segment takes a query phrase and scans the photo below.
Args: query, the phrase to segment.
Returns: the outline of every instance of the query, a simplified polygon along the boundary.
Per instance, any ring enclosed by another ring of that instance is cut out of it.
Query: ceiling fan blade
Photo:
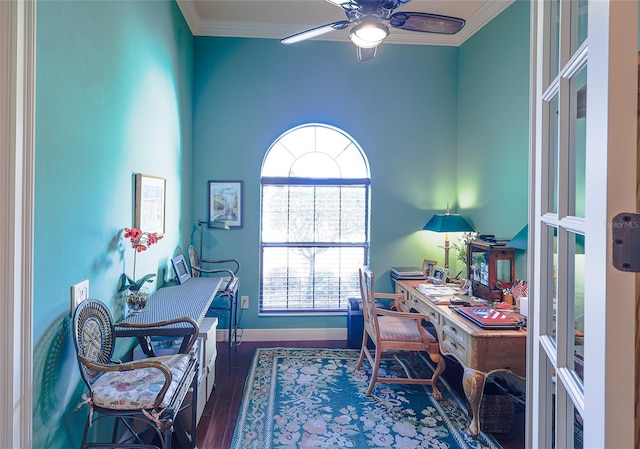
[[[393,27],[410,31],[414,31],[430,33],[447,34],[454,34],[460,31],[465,26],[465,20],[458,18],[419,12],[397,12],[392,15],[389,20],[389,25]]]
[[[376,56],[377,51],[377,47],[369,48],[367,48],[357,47],[357,52],[358,60],[361,61],[366,61],[372,59]]]
[[[323,25],[289,36],[280,40],[282,44],[292,44],[319,36],[335,30],[341,30],[347,28],[352,22],[345,20],[335,22]]]

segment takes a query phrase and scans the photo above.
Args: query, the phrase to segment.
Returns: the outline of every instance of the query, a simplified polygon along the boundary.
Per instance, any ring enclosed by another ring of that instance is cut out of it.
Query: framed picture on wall
[[[213,223],[226,223],[231,228],[242,228],[242,181],[209,181],[209,227],[218,227]]]
[[[165,178],[158,177],[144,174],[135,174],[135,203],[134,226],[144,232],[164,234],[165,230],[165,214],[166,182]]]

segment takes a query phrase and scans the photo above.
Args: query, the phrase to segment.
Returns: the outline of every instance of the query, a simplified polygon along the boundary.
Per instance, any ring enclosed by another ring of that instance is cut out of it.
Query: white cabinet
[[[215,380],[215,365],[217,352],[216,341],[216,337],[218,318],[214,317],[205,317],[200,326],[200,333],[197,341],[199,361],[198,386],[198,396],[196,416],[196,425],[198,424],[203,413],[204,409],[213,389]],[[189,429],[191,425],[191,409],[187,408],[179,414],[185,428]],[[187,395],[184,402],[187,403],[191,400],[191,390]]]
[[[199,390],[207,393],[204,401],[198,401],[198,422],[206,403],[211,394],[215,384],[215,365],[217,353],[216,338],[218,318],[214,317],[205,317],[200,328],[199,343],[202,349],[201,356],[201,376],[199,380]]]

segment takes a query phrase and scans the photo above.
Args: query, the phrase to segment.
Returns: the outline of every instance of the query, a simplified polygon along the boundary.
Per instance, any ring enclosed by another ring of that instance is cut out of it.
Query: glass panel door
[[[634,397],[628,393],[635,390],[635,334],[628,329],[635,329],[635,274],[621,272],[612,267],[611,219],[620,212],[636,212],[636,97],[638,3],[595,0],[561,1],[536,1],[532,5],[533,44],[532,167],[530,239],[533,243],[529,257],[530,298],[529,309],[528,430],[526,447],[565,448],[598,447],[637,447],[634,441]]]

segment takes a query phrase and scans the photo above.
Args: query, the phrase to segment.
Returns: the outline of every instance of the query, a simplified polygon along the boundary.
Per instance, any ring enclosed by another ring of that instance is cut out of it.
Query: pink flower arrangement
[[[124,228],[124,238],[129,238],[133,249],[139,252],[145,251],[148,247],[158,242],[163,236],[156,233],[143,232],[137,228]]]
[[[164,236],[157,233],[143,232],[137,228],[124,228],[124,237],[129,239],[134,250],[134,254],[133,277],[130,277],[124,273],[121,276],[121,286],[118,292],[123,292],[128,290],[136,296],[145,282],[151,282],[155,274],[148,274],[141,278],[142,279],[135,280],[136,258],[137,253],[144,251],[150,246],[158,242]]]

